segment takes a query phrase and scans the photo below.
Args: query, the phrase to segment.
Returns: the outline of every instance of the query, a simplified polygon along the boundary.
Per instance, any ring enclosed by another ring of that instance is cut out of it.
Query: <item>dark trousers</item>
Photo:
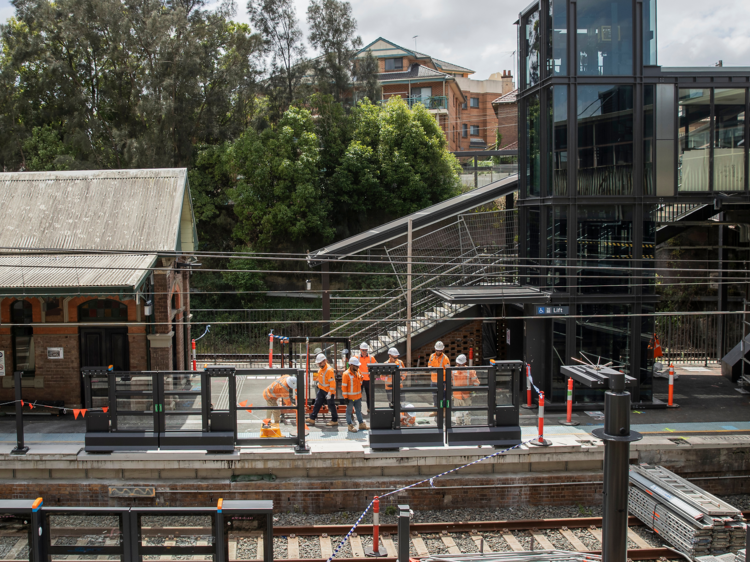
[[[366,403],[368,409],[368,413],[369,413],[370,405],[370,380],[363,380],[362,383],[362,387],[363,395],[365,399],[365,405]]]
[[[323,404],[327,404],[331,415],[332,421],[338,421],[338,416],[335,402],[335,398],[327,399],[328,392],[318,389],[313,410],[310,416],[311,419],[315,420]]]

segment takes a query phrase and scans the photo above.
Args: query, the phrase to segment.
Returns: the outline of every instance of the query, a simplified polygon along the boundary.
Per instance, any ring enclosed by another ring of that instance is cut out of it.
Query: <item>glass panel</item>
[[[212,546],[215,542],[211,517],[207,515],[171,514],[156,516],[140,515],[140,537],[142,546]],[[199,559],[205,559],[205,555],[199,555]]]
[[[90,377],[91,383],[90,381],[91,397],[92,403],[91,407],[94,408],[109,407],[109,402],[108,391],[109,383],[107,377]]]
[[[633,86],[601,86],[579,86],[577,103],[579,164],[578,175],[578,195],[632,195],[633,143]]]
[[[237,406],[237,430],[239,439],[261,438],[261,434],[265,437],[273,438],[280,437],[287,437],[291,434],[296,434],[296,421],[295,410],[290,397],[267,400],[264,396],[264,391],[270,387],[275,388],[276,377],[272,378],[263,376],[237,375],[236,380]],[[211,389],[212,396],[211,401],[214,411],[226,410],[229,406],[227,399],[228,390],[225,377],[217,377],[212,380]],[[261,423],[265,419],[272,419],[272,424],[279,423],[278,431],[275,425],[264,428]],[[310,397],[314,402],[316,395],[315,390]],[[269,409],[273,405],[282,409]],[[315,371],[309,375],[312,380]]]
[[[0,559],[7,560],[30,560],[30,552],[28,543],[30,518],[28,514],[0,513]]]
[[[49,514],[48,518],[50,530],[50,544],[54,546],[111,546],[116,547],[120,545],[121,536],[120,517],[111,515],[89,515],[75,512],[61,514]]]
[[[551,144],[548,194],[553,194],[557,196],[567,196],[568,150],[568,105],[567,86],[555,86],[551,88],[549,99],[549,136]]]
[[[639,400],[642,402],[649,402],[653,401],[653,381],[654,351],[652,339],[655,332],[654,306],[650,304],[642,304],[642,313],[646,315],[640,318],[641,332],[640,344],[641,348],[640,383],[640,395]]]
[[[154,415],[137,416],[123,415],[117,415],[117,432],[131,431],[135,432],[154,431]]]
[[[561,367],[570,363],[564,360],[566,353],[566,321],[554,320],[552,324],[552,392],[551,401],[554,403],[561,403],[567,401],[567,382],[566,378],[561,371]]]
[[[710,166],[709,155],[711,120],[710,89],[679,89],[678,119],[679,127],[678,134],[679,138],[678,191],[709,191],[709,170]]]
[[[123,303],[109,299],[94,299],[82,304],[78,307],[79,321],[85,322],[92,321],[127,321],[127,306]]]
[[[540,119],[540,101],[539,94],[535,93],[526,100],[527,134],[526,166],[527,188],[528,196],[540,196],[540,134],[541,130]]]
[[[540,274],[541,275],[540,263],[541,251],[541,234],[540,210],[537,208],[528,210],[528,221],[526,238],[527,256],[526,264],[529,266],[526,269],[527,278],[526,279],[526,284],[537,286],[541,284]]]
[[[153,393],[153,376],[149,375],[138,375],[124,374],[122,375],[117,375],[115,383],[116,392],[134,392]]]
[[[576,319],[576,352],[578,357],[582,357],[582,353],[595,362],[600,359],[602,363],[613,362],[613,367],[630,375],[630,315],[632,311],[632,305],[588,304],[590,305],[578,305],[578,315],[584,317]],[[575,402],[603,402],[603,396],[604,390],[575,386]]]
[[[714,178],[713,191],[743,191],[745,182],[745,89],[716,89],[714,93],[715,137],[714,150]]]
[[[211,377],[210,385],[211,391],[211,396],[210,401],[213,411],[222,410],[228,410],[229,406],[227,401],[229,389],[227,377]]]
[[[200,412],[202,407],[202,400],[200,395],[186,395],[182,396],[178,395],[168,395],[164,397],[164,408],[166,412],[173,411],[195,411]]]
[[[549,0],[549,30],[547,71],[548,75],[567,75],[567,0]]]
[[[409,427],[433,429],[437,426],[437,382],[445,379],[442,369],[436,369],[434,373],[427,371],[418,371],[408,370],[401,389],[401,396],[402,410],[401,423],[402,427]]]
[[[487,425],[488,421],[488,370],[480,369],[469,369],[451,370],[452,393],[451,398],[451,426]],[[473,409],[468,408],[483,408],[483,410]],[[481,386],[485,388],[476,388]]]
[[[117,397],[117,407],[118,413],[123,412],[153,412],[153,398],[124,397]]]
[[[164,377],[164,390],[170,390],[199,391],[201,390],[201,375],[196,373],[194,374],[169,374]]]
[[[633,75],[633,35],[632,14],[633,4],[632,0],[578,0],[577,5],[577,28],[578,74],[582,76],[598,76]]]
[[[629,269],[633,251],[632,245],[633,229],[632,207],[627,206],[578,206],[578,230],[577,234],[579,266],[578,277],[579,291],[585,294],[621,294],[629,292]]]
[[[496,391],[495,402],[497,407],[502,406],[513,406],[512,377],[513,375],[501,372],[496,372]]]
[[[198,414],[183,415],[179,414],[170,414],[165,415],[165,431],[202,431],[202,416]]]
[[[526,79],[525,86],[529,87],[538,83],[540,79],[540,21],[539,12],[535,11],[527,17],[525,28],[526,46]]]
[[[646,66],[652,65],[653,66],[657,65],[657,0],[643,0],[643,12],[642,16],[643,24],[643,65]]]
[[[654,169],[655,127],[654,116],[655,86],[651,85],[644,85],[644,133],[643,156],[644,168],[643,195],[655,195],[654,176]]]
[[[655,295],[656,274],[654,269],[655,265],[656,230],[657,226],[656,219],[657,207],[652,205],[644,205],[643,239],[642,258],[642,267],[643,283],[642,292],[645,295]]]
[[[562,292],[566,291],[567,283],[568,271],[566,267],[568,265],[567,238],[567,207],[559,206],[554,206],[547,209],[548,216],[547,223],[547,263],[548,267],[547,274],[548,278],[547,283],[548,287],[553,288],[555,291]]]

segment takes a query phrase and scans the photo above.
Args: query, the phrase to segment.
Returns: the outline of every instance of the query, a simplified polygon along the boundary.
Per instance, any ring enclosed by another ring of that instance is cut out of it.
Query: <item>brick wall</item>
[[[514,144],[518,142],[518,107],[516,103],[510,104],[499,104],[495,107],[498,126],[502,136],[501,149],[507,146]]]
[[[130,370],[135,371],[143,371],[147,370],[147,363],[146,359],[147,351],[147,341],[145,333],[131,333],[131,328],[129,328],[128,338],[130,365]]]
[[[61,334],[38,334],[37,330],[49,330],[55,328],[38,328],[34,333],[35,353],[35,376],[44,378],[44,394],[48,400],[63,400],[66,406],[78,407],[82,406],[81,378],[79,374],[80,363],[79,350],[79,338],[76,328],[57,328],[57,330],[64,330],[73,331],[73,333]],[[63,347],[63,359],[47,359],[47,347]],[[27,390],[24,388],[24,398],[32,399]]]
[[[451,365],[455,365],[455,359],[459,354],[464,354],[469,358],[469,351],[470,347],[474,346],[474,364],[482,364],[482,343],[481,334],[482,320],[477,320],[448,334],[440,339],[445,345],[445,352],[451,361]],[[413,351],[412,356],[412,366],[416,367],[418,363],[422,367],[426,366],[430,356],[434,351],[435,342],[439,340],[435,340]]]

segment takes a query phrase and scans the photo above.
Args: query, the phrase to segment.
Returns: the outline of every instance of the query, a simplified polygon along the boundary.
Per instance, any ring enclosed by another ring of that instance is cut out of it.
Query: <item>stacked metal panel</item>
[[[699,488],[693,484],[662,467],[647,465],[630,467],[629,511],[678,550],[693,558],[736,552],[744,546],[746,531],[741,511]]]

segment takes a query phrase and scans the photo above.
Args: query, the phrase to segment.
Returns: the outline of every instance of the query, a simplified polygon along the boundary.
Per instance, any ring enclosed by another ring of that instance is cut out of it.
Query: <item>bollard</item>
[[[668,401],[667,408],[679,408],[679,405],[675,404],[673,400],[674,396],[674,368],[673,364],[670,364],[669,371],[669,378],[668,397]]]
[[[473,362],[474,350],[473,346],[469,348],[468,365],[471,366],[473,366]]]
[[[398,505],[398,510],[399,514],[398,519],[398,525],[397,529],[398,533],[398,562],[409,562],[410,558],[409,554],[410,550],[410,520],[411,512],[408,505]]]
[[[269,369],[273,368],[273,351],[274,343],[273,330],[272,330],[269,335],[269,366],[268,364]]]
[[[379,500],[378,496],[375,496],[373,504],[373,542],[371,547],[365,548],[365,555],[371,557],[383,557],[387,555],[387,551],[380,546],[379,519]]]
[[[25,446],[24,438],[23,415],[22,386],[22,371],[14,371],[15,398],[16,424],[17,442],[17,446],[11,451],[11,455],[25,455],[29,450],[28,446]]]
[[[543,433],[544,431],[544,393],[540,391],[539,396],[538,423],[538,430],[539,436],[538,440],[531,441],[530,444],[536,446],[540,446],[545,447],[551,445],[551,442],[544,439]]]
[[[533,404],[532,393],[531,377],[530,370],[530,366],[528,363],[526,366],[526,375],[527,397],[527,403],[521,405],[521,408],[528,409],[535,409],[537,406]]]
[[[192,341],[192,369],[193,371],[197,371],[196,350],[196,341],[194,338]]]
[[[567,411],[566,420],[558,422],[562,425],[571,426],[575,426],[579,425],[579,422],[573,421],[572,418],[573,394],[574,381],[572,377],[568,379],[567,394]]]

